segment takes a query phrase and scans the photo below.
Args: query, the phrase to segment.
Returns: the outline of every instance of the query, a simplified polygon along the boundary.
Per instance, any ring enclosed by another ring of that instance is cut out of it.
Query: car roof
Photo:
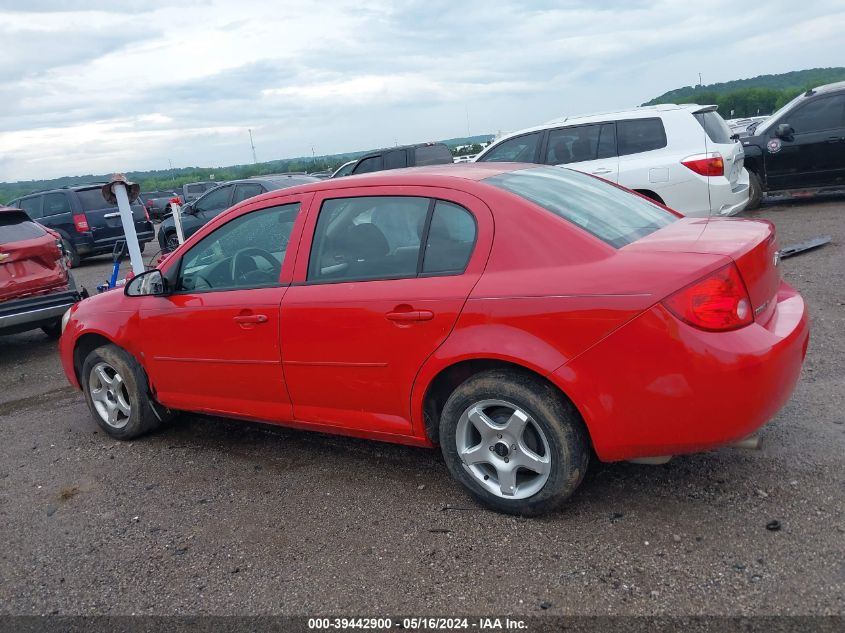
[[[524,169],[544,167],[536,164],[530,163],[487,162],[483,163],[454,163],[386,170],[348,176],[341,179],[318,179],[314,182],[293,187],[284,190],[285,195],[336,190],[352,188],[398,185],[407,186],[447,186],[461,180],[475,182],[504,173]],[[271,197],[279,192],[269,192],[261,196]]]
[[[582,115],[558,117],[537,125],[506,134],[495,140],[488,147],[495,145],[504,140],[525,134],[565,125],[576,125],[627,119],[649,118],[654,117],[663,112],[684,111],[695,112],[716,110],[718,106],[712,105],[691,104],[662,104],[625,109],[600,112]]]
[[[374,156],[393,151],[413,149],[430,146],[445,146],[445,143],[435,142],[423,142],[425,143],[420,143],[398,146],[388,147],[372,150],[360,156],[355,162]]]
[[[845,81],[837,82],[816,87],[809,91],[810,94],[805,93],[806,96],[810,96],[814,93],[817,94],[821,94],[845,89]]]

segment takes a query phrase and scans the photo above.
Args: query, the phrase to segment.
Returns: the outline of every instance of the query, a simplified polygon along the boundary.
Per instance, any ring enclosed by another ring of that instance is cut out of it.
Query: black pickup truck
[[[747,209],[755,209],[764,194],[818,193],[835,190],[845,190],[845,81],[818,87],[801,94],[764,121],[749,129],[749,136],[740,138],[745,154],[744,166],[749,172],[751,192]]]

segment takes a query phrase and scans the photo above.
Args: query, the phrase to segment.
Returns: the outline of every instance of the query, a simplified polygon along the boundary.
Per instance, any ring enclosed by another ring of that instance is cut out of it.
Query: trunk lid
[[[730,138],[732,134],[730,128],[721,116],[716,110],[718,106],[706,106],[693,111],[694,116],[704,130],[704,136],[706,152],[717,152],[722,156],[724,165],[724,175],[732,185],[736,184],[741,174],[744,164],[744,152],[742,144]]]
[[[66,284],[68,277],[55,237],[29,218],[25,212],[17,210],[0,210],[0,301],[7,301],[41,293]]]
[[[103,198],[100,187],[77,190],[78,198],[95,241],[118,239],[124,237],[124,232],[120,216],[119,209],[116,205],[111,205]],[[141,232],[148,230],[144,207],[138,200],[131,204],[136,231]]]
[[[766,323],[775,309],[774,299],[780,284],[775,226],[770,221],[729,218],[683,218],[625,247],[624,250],[714,254],[728,256],[735,262],[748,291],[755,317],[758,322]]]

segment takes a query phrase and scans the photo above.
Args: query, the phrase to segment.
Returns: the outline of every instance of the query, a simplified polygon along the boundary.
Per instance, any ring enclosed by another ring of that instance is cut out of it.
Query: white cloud
[[[692,84],[700,71],[706,83],[810,67],[842,65],[841,34],[845,28],[845,13],[837,0],[800,4],[785,0],[739,7],[731,0],[694,4],[666,0],[534,2],[530,3],[433,0],[396,3],[389,0],[322,0],[292,4],[250,0],[128,0],[122,3],[74,0],[5,0],[0,12],[0,180],[39,178],[83,172],[122,171],[180,165],[245,163],[251,158],[246,129],[253,128],[260,159],[331,152],[465,135],[468,115],[472,134],[520,128],[557,116],[635,105],[674,87]]]

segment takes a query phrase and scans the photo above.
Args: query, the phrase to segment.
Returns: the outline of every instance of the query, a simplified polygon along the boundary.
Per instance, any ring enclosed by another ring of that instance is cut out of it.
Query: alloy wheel
[[[131,411],[131,407],[127,389],[122,377],[112,366],[105,362],[99,362],[92,369],[89,375],[88,388],[94,407],[98,414],[107,425],[115,429],[122,429],[128,424]]]
[[[494,495],[508,499],[523,499],[538,493],[547,482],[551,471],[551,451],[545,433],[533,418],[522,408],[506,401],[492,399],[478,402],[468,407],[461,416],[456,427],[456,447],[463,466],[478,483]]]

